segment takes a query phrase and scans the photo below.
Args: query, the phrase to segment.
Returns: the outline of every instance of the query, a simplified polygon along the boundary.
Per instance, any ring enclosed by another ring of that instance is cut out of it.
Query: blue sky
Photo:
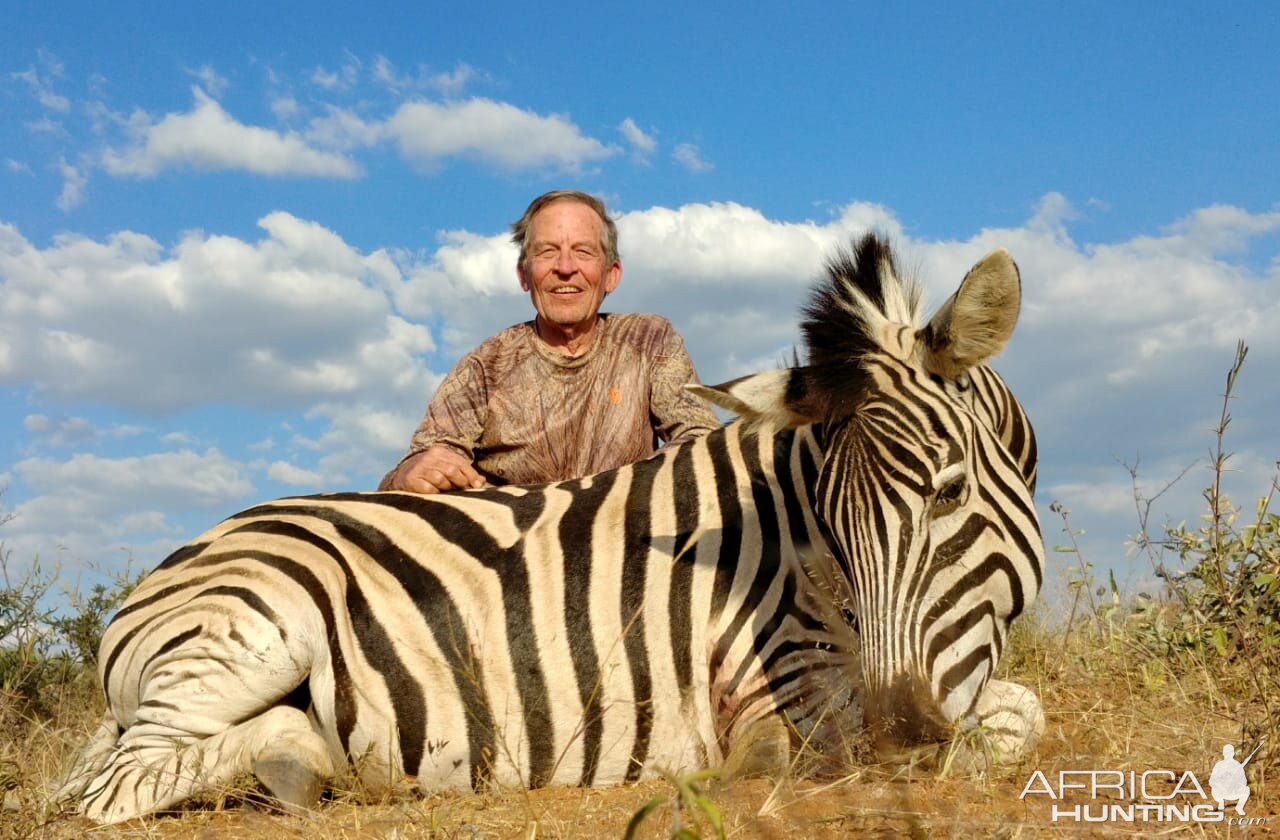
[[[1233,490],[1247,506],[1271,485],[1279,452],[1280,317],[1280,19],[1269,4],[818,4],[609,4],[331,8],[320,4],[50,4],[0,3],[0,459],[0,509],[10,562],[116,570],[130,554],[141,569],[226,515],[265,497],[372,486],[401,453],[433,389],[461,352],[530,311],[516,284],[505,229],[535,194],[567,185],[603,195],[619,218],[625,278],[606,308],[664,313],[681,329],[704,379],[716,382],[779,363],[796,340],[796,311],[825,254],[871,227],[891,234],[937,304],[986,250],[1006,246],[1023,269],[1025,312],[1012,345],[997,363],[1037,421],[1043,454],[1039,499],[1049,545],[1062,541],[1051,500],[1070,507],[1090,560],[1141,579],[1147,561],[1124,556],[1124,538],[1136,529],[1127,463],[1137,462],[1148,495],[1202,458],[1156,506],[1155,521],[1196,518],[1222,382],[1238,338],[1252,347],[1232,412]]]

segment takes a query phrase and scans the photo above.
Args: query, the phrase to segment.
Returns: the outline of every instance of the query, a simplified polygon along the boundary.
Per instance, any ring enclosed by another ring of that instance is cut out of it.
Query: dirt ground
[[[862,778],[828,786],[803,780],[782,787],[762,778],[710,786],[709,793],[722,815],[726,837],[775,840],[900,837],[929,838],[1138,837],[1167,836],[1210,837],[1280,837],[1280,815],[1270,803],[1248,809],[1249,817],[1264,824],[1247,827],[1183,824],[1088,824],[1053,820],[1048,802],[1018,799],[1026,780],[1007,778],[1003,780],[894,779],[880,772],[881,778]],[[191,838],[198,840],[315,840],[319,838],[493,840],[500,838],[622,838],[636,812],[655,796],[666,801],[643,820],[635,837],[670,838],[676,825],[671,786],[662,781],[609,789],[557,789],[477,795],[437,796],[380,804],[325,803],[312,817],[296,817],[271,813],[263,807],[239,802],[222,810],[204,810],[103,828],[78,818],[58,817],[25,836],[47,838],[100,837]],[[684,810],[678,825],[697,831],[701,838],[716,836],[705,816]]]

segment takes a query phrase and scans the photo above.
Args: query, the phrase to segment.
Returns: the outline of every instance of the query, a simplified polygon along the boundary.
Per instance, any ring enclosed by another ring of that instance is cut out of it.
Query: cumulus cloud
[[[193,91],[195,104],[191,112],[167,115],[157,122],[145,117],[133,119],[135,137],[132,143],[120,149],[107,149],[102,156],[101,165],[110,174],[118,176],[152,177],[168,169],[187,167],[208,170],[240,170],[268,176],[351,178],[360,175],[360,167],[344,156],[310,147],[299,135],[243,124],[227,113],[215,99],[197,86]]]
[[[376,121],[366,121],[350,110],[334,106],[327,106],[324,115],[311,120],[305,133],[306,141],[331,149],[346,151],[375,145],[384,138],[384,130],[382,124]]]
[[[585,135],[566,117],[559,115],[544,116],[506,103],[479,98],[443,103],[417,101],[403,104],[383,127],[386,136],[394,141],[404,157],[419,165],[432,168],[443,159],[456,156],[472,157],[509,169],[542,168],[577,171],[588,164],[614,156],[620,150]]]
[[[385,471],[398,462],[407,449],[412,432],[417,427],[429,399],[442,377],[435,375],[423,390],[389,394],[386,399],[364,402],[328,402],[317,405],[306,413],[309,420],[324,422],[325,428],[317,437],[305,441],[293,440],[294,445],[311,446],[316,454],[316,471],[324,478],[323,487],[347,486],[353,480],[356,486],[372,490]]]
[[[270,464],[267,470],[267,475],[272,481],[289,486],[318,489],[324,486],[324,477],[318,472],[302,468],[283,461],[277,461]]]
[[[453,158],[470,158],[508,170],[537,169],[577,172],[589,164],[615,156],[620,150],[583,134],[568,118],[558,115],[544,116],[503,103],[485,99],[474,99],[458,102],[436,102],[417,100],[403,104],[386,120],[370,120],[349,109],[331,105],[309,123],[304,136],[306,141],[319,147],[347,152],[390,142],[405,159],[423,169],[434,171]]]
[[[385,253],[361,254],[324,227],[276,212],[260,220],[266,235],[258,242],[192,233],[168,251],[150,237],[123,231],[100,242],[73,235],[59,236],[49,248],[37,249],[11,226],[0,225],[0,382],[29,385],[48,396],[91,401],[146,412],[220,403],[254,406],[302,406],[321,399],[420,389],[429,375],[419,357],[434,347],[429,331],[396,315],[385,291],[402,283],[398,270]]]
[[[181,521],[183,513],[195,512],[197,522],[246,499],[254,490],[242,467],[213,448],[202,453],[186,450],[123,458],[106,458],[81,452],[66,460],[30,458],[13,465],[13,473],[37,495],[12,507],[12,519],[4,528],[5,547],[23,562],[38,557],[44,562],[61,562],[74,566],[98,562],[118,566],[124,553],[136,552],[145,566],[150,566],[180,542],[187,530]]]
[[[79,500],[84,510],[100,514],[134,510],[145,507],[205,507],[246,496],[253,488],[240,466],[213,448],[201,453],[185,450],[125,458],[106,458],[88,453],[79,453],[64,461],[45,458],[31,458],[16,463],[14,470],[28,486],[47,494],[54,493]]]
[[[61,174],[63,187],[54,202],[65,213],[84,203],[89,176],[95,169],[117,178],[153,178],[171,171],[241,172],[276,178],[356,179],[365,175],[359,155],[386,145],[423,172],[433,172],[460,158],[505,171],[538,170],[559,173],[580,173],[623,153],[623,147],[587,135],[568,115],[539,113],[505,102],[477,97],[458,99],[469,84],[484,75],[464,62],[442,72],[422,65],[405,72],[380,55],[369,65],[349,53],[336,69],[316,68],[308,81],[320,90],[299,99],[289,83],[268,67],[270,124],[254,124],[229,111],[220,98],[231,87],[228,79],[210,64],[183,71],[196,79],[189,109],[156,115],[141,107],[119,112],[108,105],[100,76],[89,81],[90,101],[74,103],[54,90],[64,71],[53,58],[9,77],[28,86],[42,107],[23,123],[30,132],[49,135],[65,146],[60,159],[48,163]],[[629,118],[620,128],[631,148],[641,156],[654,148],[654,140]],[[31,170],[12,157],[5,163],[12,172]]]

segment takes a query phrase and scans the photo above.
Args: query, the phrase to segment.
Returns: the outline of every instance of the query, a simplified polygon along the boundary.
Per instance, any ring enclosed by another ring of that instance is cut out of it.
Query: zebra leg
[[[80,798],[94,778],[99,775],[109,762],[111,754],[115,748],[120,734],[119,726],[112,712],[108,709],[97,728],[72,765],[61,785],[49,797],[50,805],[60,806]]]
[[[113,823],[176,806],[198,794],[226,789],[239,775],[253,771],[288,810],[298,811],[314,804],[326,780],[333,775],[333,764],[323,738],[314,730],[303,711],[279,705],[213,736],[200,738],[174,728],[152,723],[139,723],[125,731],[102,771],[87,784],[78,811],[99,822]]]
[[[1042,705],[1034,693],[1022,685],[998,680],[989,680],[973,711],[961,725],[961,733],[953,743],[948,763],[958,769],[978,769],[994,764],[1010,763],[1019,759],[1032,750],[1044,732],[1045,719]]]
[[[334,768],[325,741],[312,727],[306,716],[302,715],[305,730],[296,728],[276,733],[258,750],[252,761],[253,772],[259,781],[286,810],[292,812],[304,812],[318,801],[327,781],[334,775]]]

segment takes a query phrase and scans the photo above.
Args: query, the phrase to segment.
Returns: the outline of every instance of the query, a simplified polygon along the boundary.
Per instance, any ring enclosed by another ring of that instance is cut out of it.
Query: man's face
[[[602,247],[601,234],[602,221],[590,207],[574,201],[558,201],[543,208],[532,219],[529,231],[528,259],[518,269],[522,289],[530,293],[534,307],[544,320],[560,327],[571,328],[591,322],[597,313],[605,296],[617,287],[622,272],[619,262],[609,263]]]

